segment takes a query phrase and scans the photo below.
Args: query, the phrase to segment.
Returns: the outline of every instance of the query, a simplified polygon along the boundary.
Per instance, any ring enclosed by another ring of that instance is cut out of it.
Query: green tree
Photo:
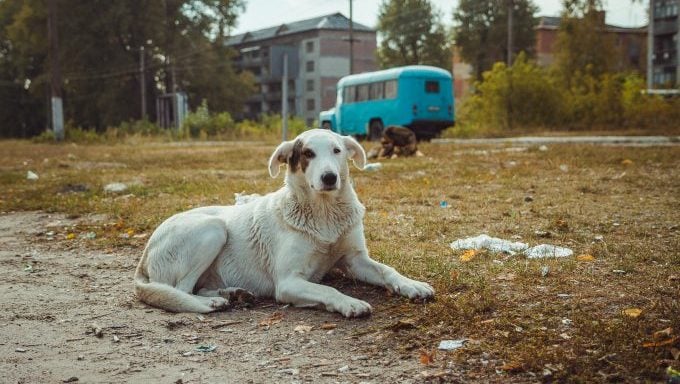
[[[534,54],[535,38],[534,28],[538,21],[534,16],[538,9],[532,0],[461,0],[458,7],[453,11],[453,32],[456,46],[460,51],[462,58],[473,66],[477,79],[481,79],[483,72],[491,69],[494,63],[502,61],[507,63],[508,51],[508,7],[513,6],[513,56],[520,52],[525,52],[530,56]]]
[[[575,87],[581,86],[589,81],[584,77],[591,76],[597,78],[603,75],[614,71],[618,54],[612,34],[604,33],[605,23],[601,0],[563,0],[564,8],[556,42],[556,69],[568,86]]]
[[[101,129],[141,116],[140,71],[140,49],[144,47],[146,70],[147,114],[151,119],[155,114],[155,97],[160,93],[169,92],[174,79],[175,89],[187,92],[192,109],[206,98],[213,112],[239,111],[252,86],[251,77],[235,72],[231,65],[231,52],[223,41],[243,7],[243,0],[166,0],[162,1],[124,0],[56,0],[58,7],[59,60],[62,70],[65,119],[76,125]],[[49,62],[47,58],[46,2],[41,0],[0,0],[0,100],[13,100],[11,108],[0,108],[0,136],[33,135],[43,130],[47,124],[47,100],[49,92]]]
[[[386,0],[381,4],[378,22],[378,30],[383,36],[378,52],[379,65],[383,68],[417,64],[430,65],[450,69],[451,63],[451,53],[446,31],[441,21],[441,17],[435,10],[429,0]]]

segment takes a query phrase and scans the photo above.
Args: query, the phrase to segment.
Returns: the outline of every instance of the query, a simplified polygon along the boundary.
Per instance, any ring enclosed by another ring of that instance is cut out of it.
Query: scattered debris
[[[211,328],[214,329],[222,328],[228,326],[237,324],[241,323],[241,321],[235,320],[233,321],[224,321],[217,324],[215,324],[211,325]]]
[[[538,147],[538,150],[542,152],[544,152],[548,151],[548,147],[546,145],[542,145]]]
[[[63,383],[67,383],[78,382],[80,378],[73,376],[66,379],[62,380]]]
[[[92,334],[98,338],[102,338],[103,336],[103,329],[99,326],[95,324],[93,324],[90,331]]]
[[[546,244],[542,244],[525,250],[524,253],[527,257],[531,259],[535,258],[558,257],[565,257],[572,256],[573,252],[571,249],[552,245]]]
[[[506,362],[499,368],[503,371],[510,373],[515,373],[519,372],[523,370],[523,364],[519,362]]]
[[[447,201],[442,200],[441,202],[440,200],[439,206],[442,208],[448,208],[449,206]]]
[[[625,166],[629,166],[633,164],[633,161],[629,159],[625,159],[621,161],[621,164]]]
[[[581,254],[576,257],[577,260],[583,262],[591,262],[595,260],[595,257],[590,254]]]
[[[114,343],[118,343],[120,340],[118,336],[117,335],[113,335],[112,340]]]
[[[444,340],[440,341],[440,343],[438,347],[439,350],[444,350],[449,351],[457,349],[463,347],[464,345],[468,340],[469,339],[457,339],[455,340]]]
[[[15,352],[23,353],[27,352],[27,350],[23,348],[17,348],[16,347]]]
[[[216,345],[200,345],[195,348],[195,349],[197,352],[201,352],[205,353],[209,352],[213,352],[217,347]]]
[[[382,163],[378,162],[374,163],[369,163],[365,164],[364,169],[366,171],[377,171],[383,168]]]
[[[282,312],[277,311],[272,314],[259,322],[259,326],[262,327],[269,327],[276,324],[281,322],[283,320],[284,316]]]
[[[594,235],[594,240],[599,242],[603,242],[604,241],[604,237],[601,235],[596,235],[595,237]]]
[[[306,333],[311,331],[314,327],[310,325],[299,325],[294,328],[294,332],[301,333]]]
[[[638,317],[642,314],[642,310],[638,308],[627,308],[622,311],[622,313],[626,316],[633,318],[637,318]]]
[[[436,355],[436,349],[434,349],[430,351],[422,350],[420,352],[419,360],[421,364],[425,365],[429,365],[433,363],[435,359]]]
[[[84,239],[91,240],[95,239],[97,235],[96,234],[95,232],[89,231],[91,232],[81,233],[79,236],[80,239]]]
[[[118,182],[113,182],[115,183],[110,183],[104,186],[104,191],[108,193],[120,193],[125,191],[129,188],[126,184]]]
[[[293,368],[287,368],[285,369],[281,369],[277,371],[277,373],[284,374],[288,374],[294,376],[299,374],[300,373],[299,369]]]
[[[325,330],[332,330],[336,328],[337,326],[337,324],[336,323],[332,323],[324,322],[325,323],[321,324],[320,329]]]
[[[416,327],[416,322],[414,319],[408,318],[404,318],[406,319],[400,319],[395,323],[387,327],[387,329],[391,329],[393,331],[398,331],[406,329],[411,329]]]
[[[534,200],[533,196],[529,195],[528,195],[524,197],[524,201],[527,202],[533,202]]]
[[[562,172],[566,172],[565,173],[569,171],[569,167],[565,164],[561,164],[559,167],[559,168]]]
[[[31,273],[35,271],[33,268],[34,267],[30,264],[26,264],[22,271],[26,272]]]
[[[39,178],[38,174],[35,173],[29,170],[27,173],[26,179],[32,181],[38,180]]]
[[[261,195],[256,193],[254,194],[245,194],[245,190],[244,192],[234,194],[235,201],[235,205],[241,205],[246,204],[255,200],[261,197]]]
[[[457,240],[451,243],[450,247],[455,250],[471,250],[487,249],[493,252],[503,252],[511,255],[524,250],[529,246],[527,244],[519,242],[512,242],[498,238],[491,237],[485,234],[481,235]]]
[[[344,373],[348,371],[349,371],[349,366],[347,365],[345,365],[343,366],[339,368],[338,367],[338,372],[340,373]]]
[[[549,266],[546,265],[541,267],[541,275],[542,277],[546,277],[549,274],[550,270]]]
[[[467,249],[469,250],[465,250],[462,255],[460,255],[459,259],[463,262],[468,262],[472,260],[477,254],[478,253],[476,250],[472,249]]]
[[[614,273],[617,274],[624,274],[628,273],[624,270],[616,269],[611,271]]]

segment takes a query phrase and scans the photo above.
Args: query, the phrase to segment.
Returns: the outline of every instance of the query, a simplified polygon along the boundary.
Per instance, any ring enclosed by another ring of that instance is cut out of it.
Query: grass
[[[680,368],[671,351],[680,347],[678,340],[665,346],[645,347],[645,343],[665,340],[680,335],[680,146],[646,148],[563,145],[543,151],[530,147],[518,151],[500,147],[424,144],[420,147],[427,157],[383,161],[384,167],[378,172],[352,171],[359,196],[367,208],[365,223],[368,246],[374,258],[395,266],[405,274],[431,282],[437,290],[437,301],[418,307],[401,301],[381,309],[386,315],[413,318],[419,326],[396,333],[383,342],[406,352],[436,345],[440,339],[471,338],[465,349],[438,355],[435,364],[449,360],[468,374],[466,380],[501,381],[664,381],[666,366]],[[269,178],[266,164],[275,142],[164,143],[145,141],[112,145],[58,145],[11,141],[0,142],[0,211],[29,210],[61,211],[72,215],[105,214],[105,223],[56,230],[61,242],[80,241],[93,247],[140,249],[153,229],[171,214],[196,206],[234,203],[234,192],[266,193],[279,187],[282,180]],[[595,260],[560,259],[538,260],[481,252],[465,263],[448,245],[453,240],[482,233],[536,244],[546,242],[572,248],[576,254],[591,254]],[[106,194],[102,187],[111,182],[129,183],[130,190],[122,194]],[[643,310],[638,317],[626,316],[622,311],[633,307]],[[96,240],[78,240],[80,233],[96,232]],[[655,332],[671,327],[671,337],[654,336]],[[40,175],[37,181],[25,180],[28,169]]]

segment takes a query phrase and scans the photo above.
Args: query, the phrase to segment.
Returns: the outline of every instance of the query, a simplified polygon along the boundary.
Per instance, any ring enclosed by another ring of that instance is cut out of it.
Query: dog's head
[[[358,142],[349,136],[342,136],[328,130],[318,129],[313,129],[304,132],[293,140],[284,142],[278,146],[270,158],[269,163],[269,172],[272,177],[276,177],[279,173],[280,164],[288,164],[288,173],[304,178],[311,189],[318,192],[328,192],[340,190],[349,173],[347,160],[351,159],[357,168],[363,169],[366,162],[366,155],[364,150]]]

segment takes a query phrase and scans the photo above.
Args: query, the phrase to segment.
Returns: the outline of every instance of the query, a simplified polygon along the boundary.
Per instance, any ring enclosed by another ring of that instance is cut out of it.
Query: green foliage
[[[440,16],[435,10],[429,0],[386,0],[381,4],[378,22],[378,29],[383,37],[378,50],[378,58],[381,68],[418,64],[429,65],[450,69],[450,64],[451,53],[448,38]]]
[[[500,61],[507,62],[508,43],[507,39],[508,19],[508,0],[461,0],[458,7],[454,9],[453,16],[454,27],[453,34],[458,48],[463,59],[472,65],[477,79],[480,79],[483,72],[491,69],[494,63]],[[513,52],[525,52],[532,56],[535,43],[535,35],[534,28],[538,22],[534,15],[538,10],[532,0],[514,0],[513,17]]]
[[[167,0],[163,2],[125,1],[56,0],[58,9],[57,24],[59,36],[59,60],[62,74],[65,118],[79,126],[90,127],[100,132],[141,116],[140,75],[140,48],[144,46],[147,115],[155,117],[156,95],[170,91],[174,74],[176,88],[189,94],[190,107],[196,108],[202,99],[208,99],[215,112],[238,112],[253,88],[252,75],[236,73],[231,64],[231,50],[223,43],[229,28],[235,25],[236,19],[244,4],[243,0]],[[48,108],[45,96],[49,86],[49,63],[47,59],[46,2],[41,0],[0,0],[0,102],[11,107],[0,109],[0,136],[32,136],[44,130]]]

